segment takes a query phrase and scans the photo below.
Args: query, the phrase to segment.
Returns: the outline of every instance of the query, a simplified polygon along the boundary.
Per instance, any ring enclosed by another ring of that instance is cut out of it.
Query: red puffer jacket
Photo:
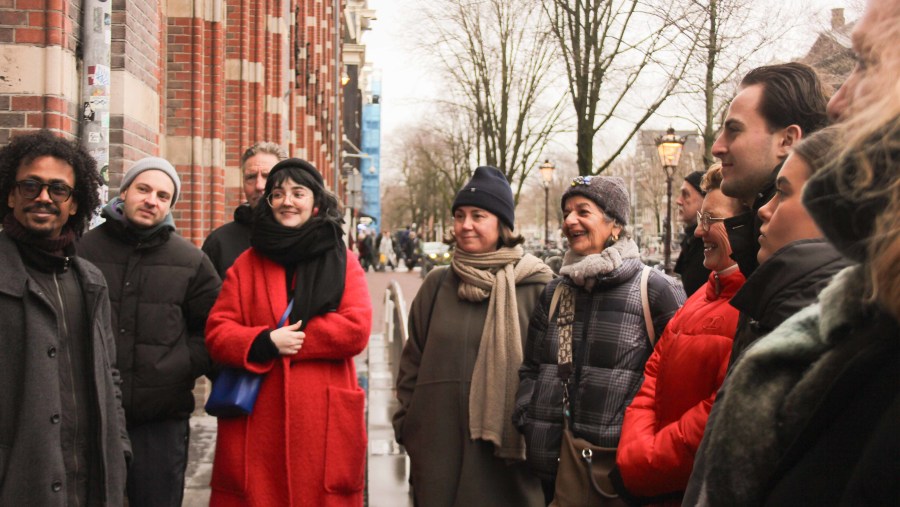
[[[725,375],[739,313],[728,301],[746,280],[739,270],[735,269],[720,278],[714,271],[704,286],[690,297],[670,321],[646,364],[643,385],[626,411],[617,456],[617,463],[622,480],[630,493],[638,497],[672,496],[674,505],[680,504],[678,494],[685,489],[712,404]]]

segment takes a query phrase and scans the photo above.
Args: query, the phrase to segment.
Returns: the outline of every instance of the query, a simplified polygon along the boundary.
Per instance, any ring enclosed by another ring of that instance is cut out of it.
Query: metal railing
[[[398,373],[400,357],[404,346],[408,338],[408,331],[407,324],[408,318],[405,301],[402,290],[397,281],[392,281],[385,291],[384,318],[385,325],[384,332],[384,337],[388,351],[388,356],[395,379]]]

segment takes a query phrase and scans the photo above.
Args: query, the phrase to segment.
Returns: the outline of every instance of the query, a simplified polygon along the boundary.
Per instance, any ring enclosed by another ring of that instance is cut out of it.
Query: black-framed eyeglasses
[[[60,182],[45,183],[32,179],[26,179],[15,182],[19,193],[25,199],[34,199],[38,197],[46,186],[48,190],[48,194],[52,201],[57,202],[65,202],[70,198],[74,190],[72,187]]]
[[[704,231],[709,232],[712,223],[717,222],[723,222],[727,218],[719,218],[713,217],[707,212],[702,213],[698,211],[697,214],[697,218],[698,224],[702,227]]]

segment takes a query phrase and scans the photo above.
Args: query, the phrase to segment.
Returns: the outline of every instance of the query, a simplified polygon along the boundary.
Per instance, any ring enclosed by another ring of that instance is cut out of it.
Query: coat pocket
[[[328,390],[328,404],[326,436],[325,478],[326,492],[344,494],[360,492],[364,488],[367,439],[364,414],[365,404],[365,392],[358,387],[351,389],[331,387]]]

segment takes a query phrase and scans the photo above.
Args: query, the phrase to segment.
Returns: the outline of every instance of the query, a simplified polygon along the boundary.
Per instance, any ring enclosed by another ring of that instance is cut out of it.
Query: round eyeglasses
[[[713,217],[707,212],[702,213],[698,211],[697,214],[697,218],[698,224],[702,227],[704,231],[709,232],[712,223],[717,222],[724,222],[725,218],[719,218]]]
[[[34,199],[38,197],[46,186],[48,190],[48,194],[52,201],[59,203],[67,201],[71,196],[74,190],[72,187],[60,182],[45,183],[32,179],[26,179],[15,182],[19,194],[26,199]]]

